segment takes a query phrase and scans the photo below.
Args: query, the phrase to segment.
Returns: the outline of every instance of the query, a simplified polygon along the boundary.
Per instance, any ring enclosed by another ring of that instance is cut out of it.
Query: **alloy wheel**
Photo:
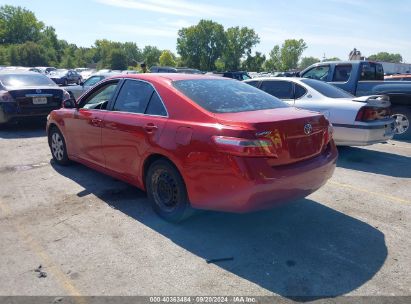
[[[64,154],[64,145],[63,140],[59,133],[56,132],[52,134],[52,138],[51,145],[53,155],[56,159],[60,161],[63,160]]]
[[[408,130],[409,126],[409,121],[407,117],[403,114],[396,114],[392,116],[395,120],[395,133],[398,134],[402,134],[406,132]]]

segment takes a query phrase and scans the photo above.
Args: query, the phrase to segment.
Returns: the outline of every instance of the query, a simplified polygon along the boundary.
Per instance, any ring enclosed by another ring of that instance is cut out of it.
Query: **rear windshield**
[[[236,80],[212,79],[196,79],[194,80],[182,80],[173,82],[174,87],[202,107],[207,110],[214,113],[228,113],[241,112],[280,108],[288,107],[288,105],[280,100],[262,91],[251,86]]]
[[[50,79],[46,76],[38,73],[33,72],[33,74],[6,74],[0,75],[0,82],[6,87],[20,87],[41,86],[56,86],[56,84]]]
[[[308,79],[301,79],[301,83],[302,82],[309,86],[323,95],[330,98],[351,98],[354,96],[349,93],[333,85],[329,84],[325,82],[306,78]]]

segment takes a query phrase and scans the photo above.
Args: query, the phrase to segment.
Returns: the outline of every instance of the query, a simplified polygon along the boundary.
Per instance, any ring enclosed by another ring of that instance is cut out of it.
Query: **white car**
[[[305,78],[297,78],[283,77],[269,78],[265,77],[251,79],[244,82],[254,86],[284,101],[293,106],[323,113],[332,124],[334,128],[334,140],[337,145],[350,146],[362,146],[385,142],[394,136],[395,121],[391,116],[391,105],[388,97],[380,95],[370,96],[356,97],[330,84],[317,80]]]

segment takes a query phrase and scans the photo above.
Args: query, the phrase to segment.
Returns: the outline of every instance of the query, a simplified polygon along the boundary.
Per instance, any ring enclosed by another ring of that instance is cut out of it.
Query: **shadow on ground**
[[[368,224],[311,200],[306,199],[273,210],[243,215],[212,212],[201,212],[181,224],[171,224],[164,221],[152,212],[144,192],[78,164],[67,167],[61,167],[52,163],[53,169],[82,186],[84,190],[77,194],[79,198],[92,193],[113,208],[144,224],[200,258],[207,259],[233,257],[235,260],[216,263],[219,267],[233,274],[258,285],[276,294],[296,300],[316,299],[325,297],[342,295],[355,290],[372,278],[382,266],[387,256],[387,250],[383,233]]]
[[[30,138],[46,136],[46,122],[43,118],[42,120],[30,120],[22,122],[6,124],[7,125],[0,125],[0,138],[7,139],[26,138]]]
[[[404,156],[396,154],[355,147],[338,147],[339,157],[337,163],[338,167],[372,173],[396,177],[409,178],[411,177],[411,157]]]

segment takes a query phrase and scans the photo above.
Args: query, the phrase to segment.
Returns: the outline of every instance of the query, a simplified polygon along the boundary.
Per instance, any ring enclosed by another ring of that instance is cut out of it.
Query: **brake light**
[[[8,91],[0,91],[0,102],[14,102],[14,99],[13,98]]]
[[[232,137],[218,136],[213,136],[212,138],[213,142],[217,145],[217,150],[220,152],[227,153],[233,155],[239,156],[254,157],[277,157],[277,154],[273,145],[271,141],[263,139],[249,139]]]
[[[356,121],[372,121],[381,119],[385,119],[391,116],[391,108],[389,107],[384,108],[372,107],[365,106],[360,109],[356,116]]]

